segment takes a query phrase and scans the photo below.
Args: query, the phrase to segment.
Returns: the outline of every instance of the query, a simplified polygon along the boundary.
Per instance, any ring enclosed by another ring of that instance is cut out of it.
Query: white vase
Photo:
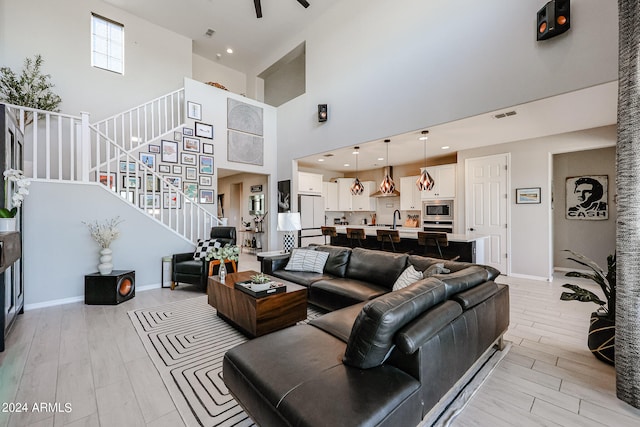
[[[219,280],[221,283],[225,283],[226,274],[227,274],[226,270],[226,266],[223,260],[221,263],[219,269]]]
[[[98,269],[101,275],[106,275],[110,274],[113,270],[112,257],[112,250],[108,248],[104,248],[100,250],[100,264],[98,265]]]
[[[16,219],[15,217],[13,218],[0,218],[0,232],[7,232],[16,231]]]

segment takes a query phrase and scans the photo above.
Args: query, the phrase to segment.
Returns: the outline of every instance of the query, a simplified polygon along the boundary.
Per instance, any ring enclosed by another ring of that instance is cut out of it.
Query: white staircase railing
[[[179,89],[168,94],[93,124],[97,129],[126,151],[130,151],[145,145],[174,130],[178,130],[184,123],[184,89]]]
[[[89,125],[89,115],[85,113],[75,116],[5,104],[14,114],[24,135],[24,175],[32,179],[80,182],[94,182],[102,184],[151,217],[182,236],[194,242],[200,238],[207,238],[211,227],[222,223],[217,217],[196,202],[198,195],[188,195],[137,159],[129,147],[123,147],[95,125]]]

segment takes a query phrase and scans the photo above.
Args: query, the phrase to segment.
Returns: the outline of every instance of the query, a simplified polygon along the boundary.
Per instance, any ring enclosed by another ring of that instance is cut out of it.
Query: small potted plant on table
[[[263,273],[258,273],[250,277],[251,281],[251,289],[255,292],[263,291],[269,289],[272,283],[272,279],[268,276]]]

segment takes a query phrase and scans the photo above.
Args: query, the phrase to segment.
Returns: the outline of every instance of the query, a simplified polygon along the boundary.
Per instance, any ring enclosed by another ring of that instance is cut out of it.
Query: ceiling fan
[[[261,0],[254,0],[254,2],[257,18],[262,18],[262,13]],[[298,0],[296,1],[300,4],[305,8],[308,8],[310,5],[308,1],[304,0]]]

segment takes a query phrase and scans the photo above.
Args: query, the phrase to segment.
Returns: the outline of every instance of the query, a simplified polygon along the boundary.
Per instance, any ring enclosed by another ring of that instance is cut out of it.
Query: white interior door
[[[507,250],[508,246],[507,211],[509,199],[508,189],[508,153],[480,158],[467,159],[465,163],[466,191],[466,222],[467,231],[488,236],[488,246],[485,250],[485,263],[498,269],[504,274],[508,274]]]

